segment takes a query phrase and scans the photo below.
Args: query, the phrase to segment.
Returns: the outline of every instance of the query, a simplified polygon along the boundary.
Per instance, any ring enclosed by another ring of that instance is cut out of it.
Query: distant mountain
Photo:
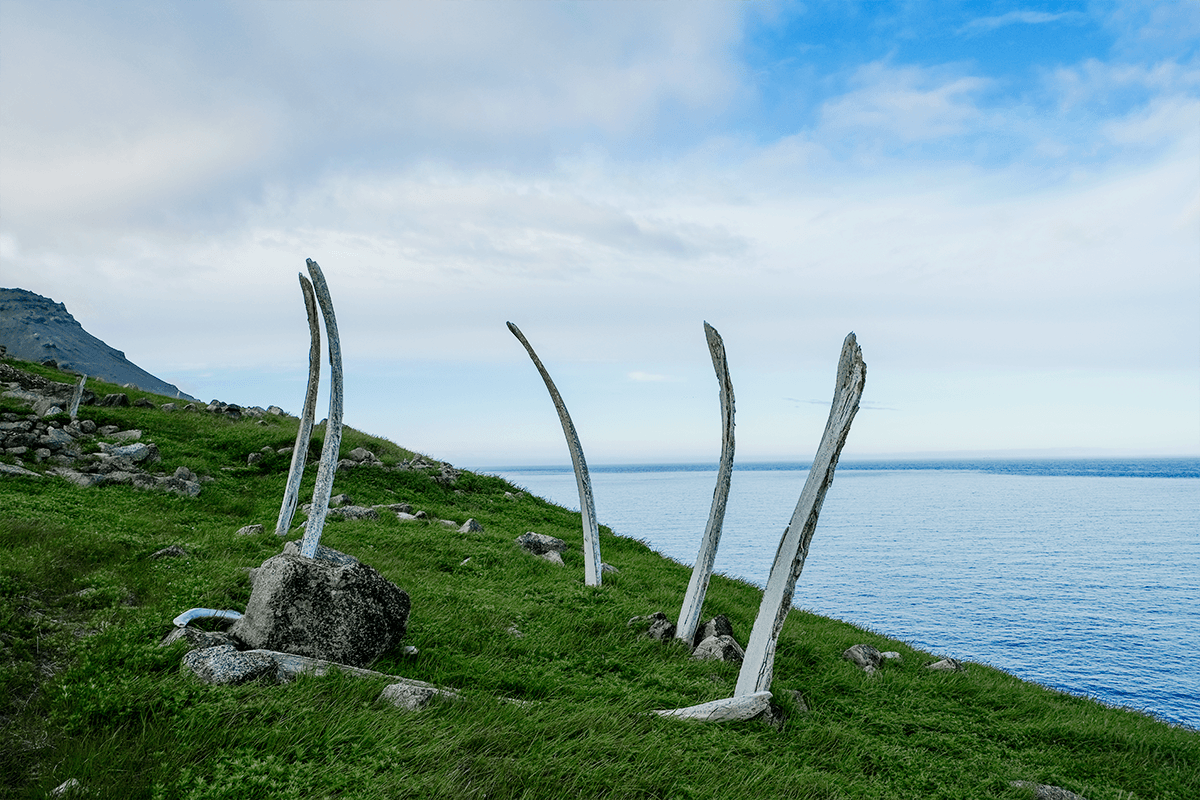
[[[27,290],[12,288],[0,288],[0,346],[6,347],[8,356],[39,363],[54,360],[60,369],[81,373],[120,385],[131,384],[142,390],[172,397],[195,399],[183,393],[175,386],[152,375],[128,360],[124,354],[85,331],[62,304]]]

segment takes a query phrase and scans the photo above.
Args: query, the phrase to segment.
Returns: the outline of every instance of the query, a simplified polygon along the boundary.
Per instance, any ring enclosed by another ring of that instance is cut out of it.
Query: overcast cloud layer
[[[737,395],[739,459],[808,459],[824,425],[841,338],[854,329],[869,367],[863,406],[846,455],[984,451],[1200,454],[1200,5],[1190,2],[888,4],[686,3],[29,3],[0,0],[0,282],[61,300],[84,326],[151,372],[199,397],[298,409],[304,390],[308,336],[296,274],[309,256],[322,264],[334,296],[347,364],[347,422],[411,447],[466,465],[566,462],[566,449],[545,389],[504,321],[518,323],[556,377],[592,462],[715,460],[719,449],[718,394],[700,323],[708,319],[724,336]]]

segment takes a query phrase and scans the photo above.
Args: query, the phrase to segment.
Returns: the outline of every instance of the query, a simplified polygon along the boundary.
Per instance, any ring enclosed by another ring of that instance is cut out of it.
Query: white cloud
[[[842,131],[858,131],[881,138],[895,136],[906,142],[926,141],[960,134],[979,124],[983,118],[972,97],[989,87],[989,80],[968,76],[942,76],[940,72],[914,67],[891,67],[881,62],[860,67],[854,81],[859,87],[824,104],[821,111],[822,134],[828,137]]]
[[[1016,10],[1000,15],[978,18],[959,29],[959,33],[978,31],[988,31],[1014,24],[1022,24],[1037,25],[1058,22],[1080,22],[1086,19],[1087,15],[1082,12],[1074,11],[1056,13],[1022,10]]]

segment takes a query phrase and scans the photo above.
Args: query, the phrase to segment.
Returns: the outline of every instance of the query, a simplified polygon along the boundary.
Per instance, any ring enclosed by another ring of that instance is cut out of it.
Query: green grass
[[[80,417],[141,430],[160,447],[166,472],[182,465],[214,478],[195,499],[113,485],[83,490],[56,478],[0,478],[0,795],[39,799],[65,780],[77,777],[96,797],[205,798],[541,798],[1028,798],[1009,781],[1026,780],[1063,786],[1094,800],[1200,797],[1200,733],[1043,688],[975,663],[964,673],[929,672],[930,654],[842,622],[793,610],[780,638],[773,690],[786,719],[779,729],[756,721],[718,726],[666,720],[645,713],[730,696],[736,679],[736,666],[690,660],[682,644],[647,641],[626,620],[658,610],[677,615],[690,570],[602,528],[603,559],[622,570],[598,588],[584,586],[579,515],[532,496],[505,498],[514,488],[498,478],[465,472],[454,486],[442,486],[423,471],[342,470],[333,487],[365,505],[407,501],[436,521],[329,521],[322,542],[370,563],[411,595],[413,606],[406,643],[420,649],[416,657],[387,652],[373,668],[454,688],[463,698],[408,715],[376,702],[384,682],[333,675],[286,685],[204,686],[180,671],[183,647],[157,647],[175,615],[189,607],[244,608],[250,592],[245,571],[280,551],[272,533],[290,457],[277,454],[246,468],[247,453],[292,444],[295,418],[231,421],[214,415],[152,409],[83,407]],[[716,575],[705,603],[705,618],[724,612],[744,643],[762,594],[754,587]],[[512,539],[530,529],[572,542],[564,569],[520,553]],[[839,657],[856,642],[900,652],[904,659],[870,678]],[[412,456],[394,443],[347,429],[341,450],[366,446],[390,464]],[[435,519],[480,520],[481,534],[458,534]],[[185,547],[188,558],[151,561],[146,556],[173,543]],[[268,529],[261,537],[235,537],[236,529],[256,521]],[[301,490],[311,496],[318,442]],[[810,711],[800,712],[789,690],[800,691]],[[119,389],[89,381],[97,395]]]

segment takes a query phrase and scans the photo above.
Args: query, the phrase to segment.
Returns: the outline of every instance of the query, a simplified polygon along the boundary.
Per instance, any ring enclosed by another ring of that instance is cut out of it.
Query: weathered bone
[[[791,520],[783,535],[764,591],[759,613],[754,623],[734,693],[734,697],[768,690],[771,684],[777,639],[789,611],[796,582],[803,568],[824,498],[833,479],[836,465],[858,407],[865,381],[866,367],[854,334],[850,333],[845,340],[840,357],[833,401],[823,437]]]
[[[526,349],[544,381],[558,414],[571,456],[575,473],[580,500],[584,544],[585,568],[585,584],[591,586],[601,586],[602,572],[598,525],[596,518],[592,489],[585,459],[577,434],[566,407],[554,383],[529,342],[515,324],[507,322],[508,328]]]
[[[302,415],[293,450],[288,480],[275,531],[277,536],[285,537],[289,531],[298,500],[298,493],[304,470],[314,422],[318,390],[319,386],[321,343],[316,301],[312,284],[303,274],[298,274],[305,303],[310,331],[309,376]]]
[[[71,398],[68,411],[69,415],[72,420],[76,419],[79,406],[81,402],[84,388],[87,378],[86,374],[81,375]]]
[[[716,700],[693,706],[675,709],[657,710],[652,712],[660,716],[712,722],[735,721],[742,721],[756,717],[766,711],[769,706],[772,695],[768,690],[755,693]]]
[[[343,400],[343,378],[340,342],[332,300],[323,274],[317,262],[307,258],[307,266],[324,320],[329,347],[329,360],[331,368],[330,404],[323,446],[316,478],[310,513],[301,547],[301,555],[308,558],[315,556],[325,521],[337,466],[342,430]]]
[[[242,613],[234,610],[221,610],[205,608],[193,608],[182,613],[172,620],[173,624],[177,627],[185,627],[192,621],[196,619],[221,619],[236,620],[242,617]]]
[[[681,609],[675,637],[692,644],[711,576],[720,538],[730,486],[734,455],[734,395],[722,339],[717,331],[705,321],[704,330],[720,388],[720,400],[723,424],[722,452],[710,515]]]

